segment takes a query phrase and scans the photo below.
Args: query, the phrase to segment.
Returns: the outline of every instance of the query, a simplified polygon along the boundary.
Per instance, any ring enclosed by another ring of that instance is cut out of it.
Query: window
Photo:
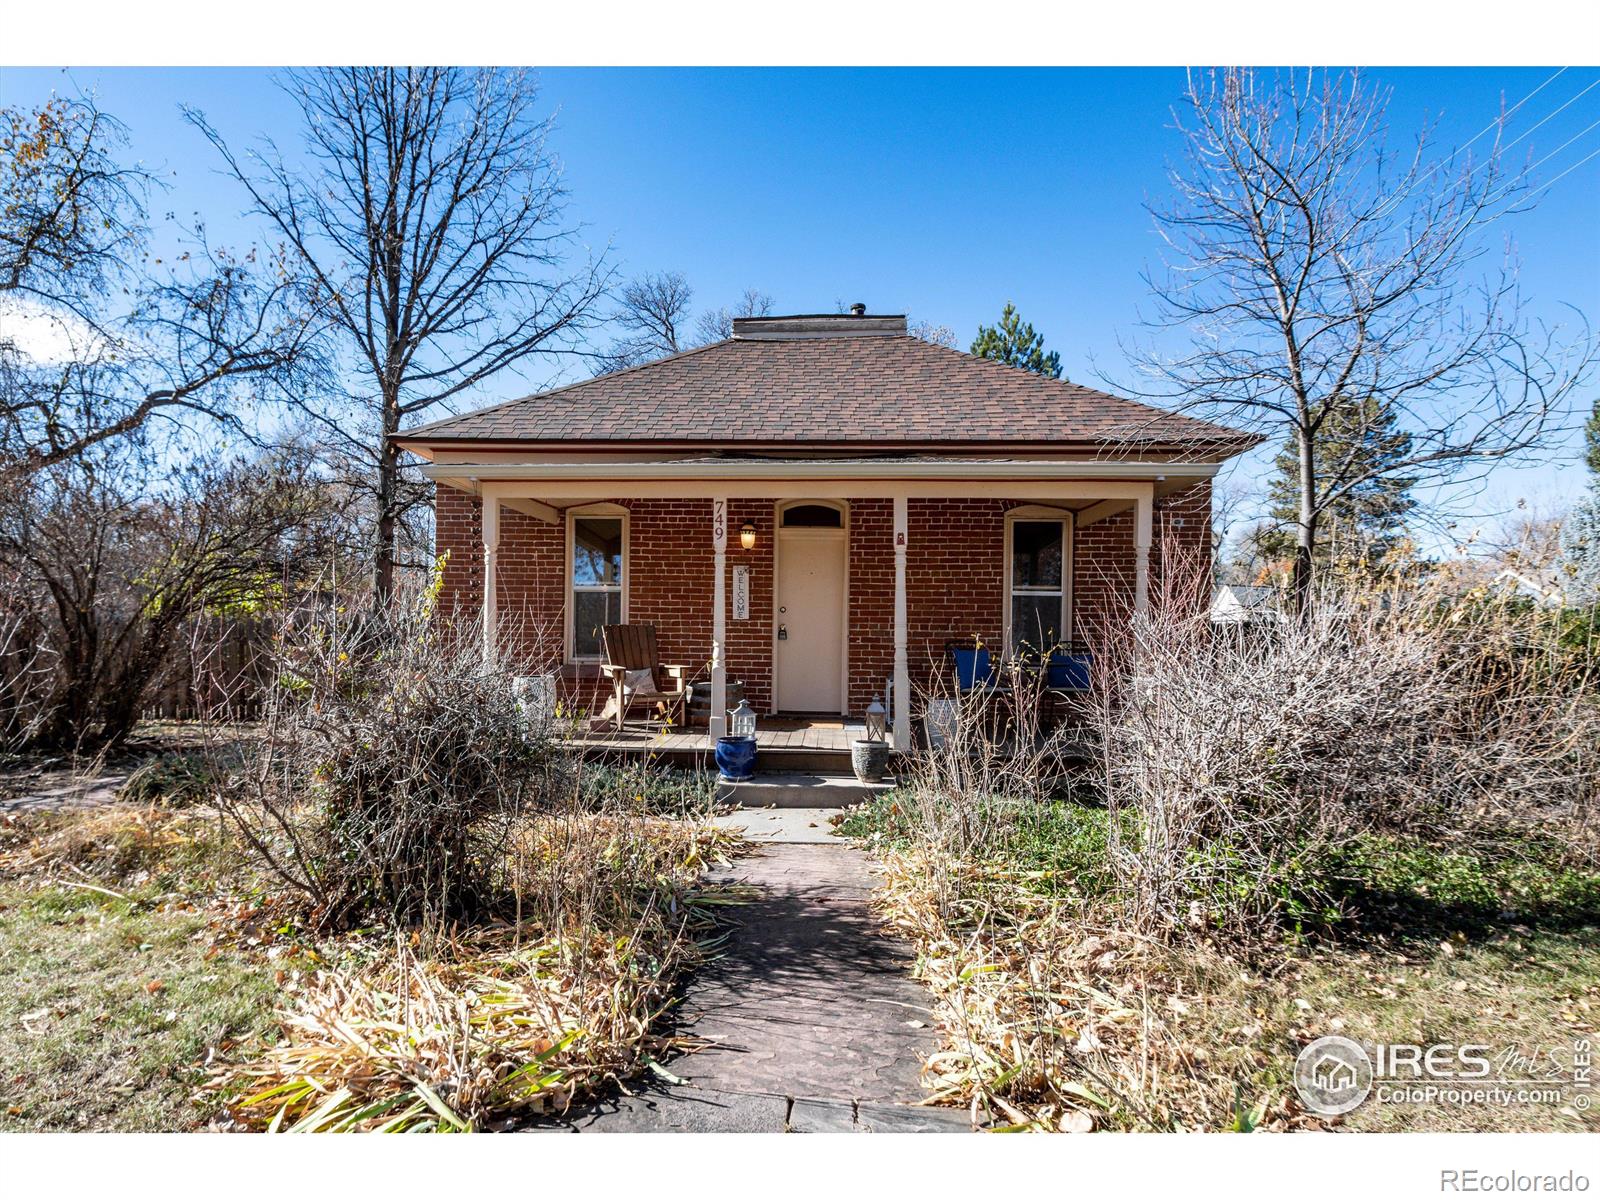
[[[1008,638],[1011,651],[1046,651],[1067,640],[1067,525],[1065,519],[1015,519],[1008,523],[1009,551],[1009,589]]]
[[[842,513],[838,508],[821,504],[799,504],[784,508],[782,515],[782,525],[787,528],[827,528],[838,529],[842,528]]]
[[[596,659],[602,654],[602,626],[623,623],[625,518],[619,515],[590,516],[574,515],[569,523],[571,579],[570,611],[572,615],[572,657],[576,659]]]

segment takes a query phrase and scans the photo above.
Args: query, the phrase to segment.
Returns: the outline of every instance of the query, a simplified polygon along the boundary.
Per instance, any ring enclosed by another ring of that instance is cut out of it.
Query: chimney
[[[906,336],[907,324],[905,315],[867,315],[863,304],[855,304],[849,313],[816,314],[758,317],[735,317],[732,323],[732,338],[740,340],[791,340],[813,338],[855,338],[885,336]]]

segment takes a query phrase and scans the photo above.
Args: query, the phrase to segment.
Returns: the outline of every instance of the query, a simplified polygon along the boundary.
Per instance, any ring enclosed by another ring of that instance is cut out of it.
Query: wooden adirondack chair
[[[611,681],[613,694],[601,721],[614,715],[616,728],[622,731],[629,708],[641,703],[653,707],[664,719],[681,727],[684,721],[688,667],[660,663],[655,627],[650,624],[604,625],[602,632],[605,659],[600,670]]]

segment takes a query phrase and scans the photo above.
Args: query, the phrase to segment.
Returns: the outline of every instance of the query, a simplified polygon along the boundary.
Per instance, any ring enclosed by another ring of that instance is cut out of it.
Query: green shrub
[[[715,776],[702,771],[687,770],[644,762],[612,763],[594,762],[582,764],[578,778],[580,802],[584,808],[594,810],[614,808],[619,798],[632,810],[645,814],[685,818],[705,817],[717,806]]]
[[[125,803],[180,808],[214,802],[229,786],[230,775],[239,767],[238,755],[209,750],[190,750],[164,753],[142,764],[131,774],[117,795]]]
[[[1328,888],[1350,912],[1359,914],[1404,913],[1408,921],[1441,925],[1490,924],[1513,918],[1546,927],[1600,921],[1600,873],[1563,864],[1561,845],[1532,837],[1446,849],[1417,838],[1370,834],[1358,838],[1335,852],[1328,865]]]

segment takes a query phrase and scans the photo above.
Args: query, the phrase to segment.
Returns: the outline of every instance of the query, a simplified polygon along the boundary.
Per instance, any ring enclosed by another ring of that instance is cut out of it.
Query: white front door
[[[776,599],[777,700],[780,711],[840,713],[843,709],[844,613],[847,544],[843,529],[781,529],[779,535]]]

